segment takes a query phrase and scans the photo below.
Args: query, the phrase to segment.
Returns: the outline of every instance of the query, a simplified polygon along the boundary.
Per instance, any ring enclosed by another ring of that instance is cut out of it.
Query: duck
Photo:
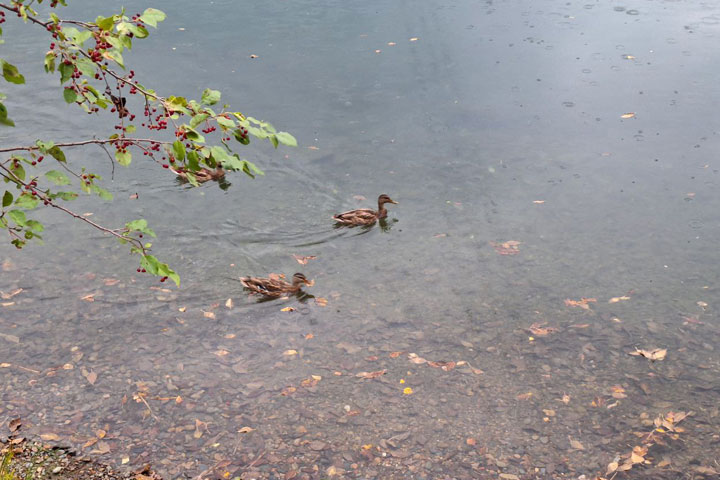
[[[251,277],[241,277],[240,281],[245,288],[251,291],[251,294],[260,294],[269,297],[279,297],[288,294],[294,294],[298,292],[302,285],[312,286],[314,282],[307,279],[303,273],[295,273],[292,278],[292,283],[288,283],[278,275],[272,273],[269,278]]]
[[[195,178],[198,183],[204,183],[211,180],[218,180],[225,176],[225,172],[223,168],[219,165],[213,170],[203,167],[195,172],[188,172],[194,174]],[[183,180],[188,181],[187,171],[180,171],[172,170]]]
[[[372,225],[379,219],[384,219],[387,215],[387,211],[383,205],[387,203],[398,204],[398,202],[394,201],[386,194],[381,194],[378,198],[378,210],[376,211],[369,209],[356,209],[334,215],[333,218],[338,224],[349,226]]]

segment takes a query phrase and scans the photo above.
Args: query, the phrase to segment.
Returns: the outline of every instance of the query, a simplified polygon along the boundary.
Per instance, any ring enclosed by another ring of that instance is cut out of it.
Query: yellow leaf
[[[281,309],[282,312],[291,312],[296,311],[296,309],[292,307],[288,306]]]
[[[411,395],[413,392],[412,388],[408,387],[406,387],[403,391],[404,394],[407,395]]]
[[[288,356],[297,355],[298,353],[297,351],[293,349],[290,349],[283,352],[283,355]]]
[[[635,117],[635,113],[631,112],[627,113],[625,113],[620,116],[620,118],[625,119],[633,118]]]

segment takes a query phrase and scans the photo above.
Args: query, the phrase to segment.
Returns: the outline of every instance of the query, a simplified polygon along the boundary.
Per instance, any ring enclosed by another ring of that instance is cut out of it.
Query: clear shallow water
[[[694,411],[680,440],[651,448],[654,466],[665,456],[673,463],[664,470],[635,466],[632,474],[672,478],[717,464],[718,325],[717,316],[718,167],[715,163],[719,10],[713,6],[660,2],[580,4],[550,1],[353,4],[215,2],[200,10],[193,4],[157,3],[170,17],[147,42],[138,42],[131,58],[144,83],[194,97],[207,86],[223,90],[223,100],[296,135],[300,148],[276,150],[254,144],[247,153],[267,174],[255,181],[236,176],[227,192],[212,184],[194,190],[178,185],[153,163],[117,170],[111,188],[117,201],[99,207],[79,200],[75,208],[111,225],[144,215],[159,234],[154,253],[178,268],[184,287],[167,292],[135,273],[123,248],[50,212],[37,214],[56,229],[45,234],[47,245],[16,253],[10,245],[0,247],[2,291],[25,289],[0,310],[2,385],[1,419],[22,416],[31,434],[56,433],[60,442],[82,448],[106,430],[105,444],[84,447],[111,462],[151,463],[168,477],[229,474],[265,478],[341,474],[350,478],[481,478],[504,473],[553,477],[601,474],[608,463],[638,443],[632,431],[648,431],[647,419],[671,411]],[[28,143],[37,136],[66,138],[70,131],[103,134],[113,123],[73,117],[52,89],[30,94],[32,103],[46,107],[45,119],[9,102],[17,125],[32,121],[41,133],[3,129],[2,144]],[[328,306],[294,300],[257,303],[241,292],[237,276],[301,270],[317,282],[307,293],[328,299]],[[331,214],[371,203],[379,193],[388,193],[401,204],[391,207],[391,230],[333,230]],[[35,68],[25,52],[46,47],[21,37],[16,48],[4,44],[2,55],[28,72]],[[626,354],[635,348],[667,347],[667,359],[653,363]],[[409,361],[408,352],[432,361],[468,362],[448,371]],[[499,255],[490,242],[521,241],[517,255]],[[559,331],[544,337],[531,334],[530,325],[545,322]],[[582,297],[598,299],[586,310],[564,304]],[[103,152],[85,151],[109,177]],[[319,256],[304,267],[297,264],[291,254]],[[33,85],[54,87],[56,80],[37,74]],[[372,380],[354,376],[385,369],[387,374]],[[623,387],[627,398],[612,397],[616,385]]]

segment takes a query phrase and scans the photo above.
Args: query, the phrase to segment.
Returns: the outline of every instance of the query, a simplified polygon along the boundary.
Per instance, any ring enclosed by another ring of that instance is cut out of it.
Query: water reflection
[[[713,131],[717,24],[701,20],[719,14],[716,7],[663,2],[622,5],[514,2],[393,4],[241,3],[222,1],[201,8],[160,5],[170,17],[144,48],[140,42],[131,57],[140,70],[150,69],[144,82],[195,96],[207,86],[223,90],[223,101],[263,115],[299,138],[299,149],[252,148],[246,155],[267,173],[253,181],[233,174],[231,188],[180,186],[153,163],[115,171],[114,204],[98,206],[80,199],[76,208],[112,225],[144,215],[157,232],[156,254],[180,269],[184,287],[178,290],[133,274],[125,251],[104,238],[42,211],[47,245],[22,252],[0,246],[0,289],[6,296],[0,309],[2,399],[0,418],[22,416],[30,434],[52,433],[80,449],[106,430],[107,462],[154,463],[168,476],[248,474],[261,478],[341,475],[374,478],[479,477],[498,474],[557,477],[602,474],[617,455],[625,455],[659,414],[693,410],[678,440],[651,451],[658,462],[632,468],[660,479],[713,464],[719,414],[716,240],[720,232]],[[238,276],[298,270],[293,254],[319,257],[301,268],[316,284],[305,297],[262,303],[242,292]],[[332,216],[359,195],[374,191],[396,192],[404,204],[372,228],[334,229]],[[47,118],[32,120],[44,137],[58,134],[57,120],[67,114],[54,95],[32,91],[29,100],[47,106]],[[636,348],[668,348],[667,359],[655,362],[627,355]],[[93,132],[103,124],[74,119],[73,132]],[[9,144],[31,141],[19,130],[3,132]],[[510,242],[519,253],[501,254],[492,245]],[[264,20],[236,28],[238,14]],[[665,455],[674,470],[652,470]],[[32,119],[16,106],[18,124]],[[557,331],[538,336],[535,324]],[[7,58],[28,71],[27,59]]]

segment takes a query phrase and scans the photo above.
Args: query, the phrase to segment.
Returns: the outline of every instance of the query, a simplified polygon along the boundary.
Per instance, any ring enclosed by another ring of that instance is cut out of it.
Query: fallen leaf
[[[408,353],[408,357],[410,361],[411,362],[415,364],[422,364],[427,362],[427,360],[421,357],[414,353]]]
[[[546,336],[552,333],[557,332],[557,329],[553,327],[542,327],[546,323],[539,324],[541,323],[533,323],[529,328],[530,332],[538,336]]]
[[[135,194],[131,194],[129,197],[129,199],[138,199],[139,197],[139,196],[136,192]]]
[[[327,306],[328,301],[326,298],[320,297],[316,297],[314,300],[316,305],[323,307]]]
[[[664,359],[667,353],[667,349],[660,349],[658,348],[650,350],[642,349],[638,349],[637,346],[634,352],[629,352],[629,355],[638,356],[642,356],[652,361],[660,360]]]
[[[57,434],[53,433],[43,433],[45,434],[40,434],[41,439],[45,440],[46,441],[56,441],[60,439],[60,438]]]
[[[532,392],[528,392],[526,393],[517,395],[516,398],[518,400],[527,400],[531,398],[533,394]]]
[[[309,334],[306,334],[304,338],[307,340],[314,338],[314,334],[310,333],[307,333]]]
[[[475,446],[477,442],[476,441],[474,438],[470,437],[469,436],[466,440],[466,444],[471,446]]]
[[[91,294],[89,294],[82,297],[81,296],[81,300],[89,302],[94,302],[94,296],[97,294],[95,293]]]
[[[365,371],[357,373],[355,376],[359,378],[370,379],[378,378],[379,377],[385,374],[387,370],[383,368],[383,370],[371,372],[365,372]]]
[[[394,42],[388,42],[387,45],[390,46],[394,46],[397,44]]]
[[[259,56],[255,54],[251,54],[250,57],[252,59],[259,58]]]
[[[293,307],[288,306],[281,309],[282,312],[293,312],[297,310]]]
[[[232,298],[228,298],[225,303],[225,307],[229,309],[232,309],[233,307],[233,302]]]
[[[570,444],[572,448],[579,450],[585,450],[585,448],[581,442],[577,440],[570,438],[569,437]]]
[[[287,356],[291,356],[299,354],[298,353],[297,351],[293,349],[290,349],[283,352],[283,355]]]
[[[620,297],[613,297],[609,299],[608,303],[616,303],[621,301],[630,300],[630,297],[628,296],[622,296]]]
[[[499,255],[514,255],[520,253],[519,246],[521,242],[513,240],[511,240],[504,242],[490,242],[490,243]]]
[[[224,349],[219,349],[213,352],[216,355],[221,357],[224,356],[228,355],[230,352]]]
[[[285,388],[281,391],[281,395],[286,396],[287,396],[293,393],[297,390],[297,388],[292,386],[290,386]]]
[[[617,470],[619,465],[618,464],[617,462],[612,462],[608,464],[606,472],[606,475],[609,475]]]
[[[197,439],[201,438],[203,435],[206,430],[207,432],[207,423],[199,420],[200,419],[196,419],[195,422],[195,432],[193,433],[193,437]]]
[[[410,42],[414,42],[418,40],[418,37],[413,37],[409,39]]]
[[[8,368],[13,365],[11,363],[3,362],[4,363],[0,363],[0,368]]]
[[[376,55],[377,54],[381,53],[381,50],[377,49],[375,51]]]
[[[319,150],[319,148],[315,146],[308,146],[307,148],[311,150]]]
[[[629,113],[625,113],[620,116],[620,118],[625,119],[633,118],[635,117],[635,113],[631,112]]]
[[[298,263],[302,265],[306,265],[307,264],[309,260],[313,260],[318,258],[315,256],[301,256],[293,254],[292,256],[295,258]]]
[[[110,445],[107,442],[103,441],[99,441],[96,448],[98,452],[102,454],[109,453],[111,449]]]
[[[14,432],[18,430],[22,423],[22,422],[21,418],[17,418],[12,420],[11,420],[8,425],[10,432]]]
[[[246,426],[244,427],[243,427],[238,430],[238,433],[242,433],[245,434],[256,430],[250,427]]]
[[[124,464],[122,465],[129,463],[130,459],[128,456],[123,456],[121,460],[121,464]]]
[[[18,288],[8,293],[6,293],[2,291],[0,291],[0,296],[1,298],[6,300],[10,299],[23,291],[23,288]]]
[[[92,385],[94,385],[97,380],[98,376],[94,371],[91,371],[86,374],[87,375],[84,374],[85,377],[88,382]]]
[[[396,352],[391,352],[389,355],[390,358],[396,358],[406,352],[400,351],[394,351]]]
[[[445,371],[449,371],[455,368],[456,364],[455,362],[440,362],[428,361],[427,364],[432,367],[439,368],[440,368]]]
[[[533,203],[536,204],[543,204],[546,202],[543,200],[534,200]]]
[[[593,303],[597,301],[595,298],[582,298],[578,301],[569,299],[564,300],[565,305],[568,306],[579,307],[586,310],[590,310],[589,303]]]
[[[413,392],[412,388],[411,387],[407,387],[403,389],[403,394],[407,395],[411,395]]]
[[[180,307],[179,306],[178,311],[183,312],[185,312],[187,308],[185,307]]]

